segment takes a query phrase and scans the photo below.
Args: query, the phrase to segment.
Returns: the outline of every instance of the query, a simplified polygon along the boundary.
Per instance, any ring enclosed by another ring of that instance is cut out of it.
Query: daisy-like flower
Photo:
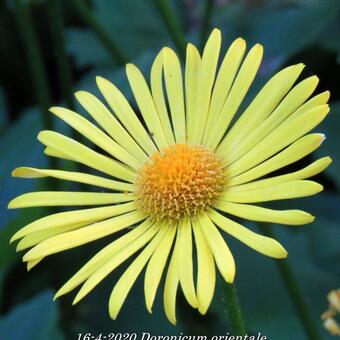
[[[322,190],[322,185],[307,179],[324,170],[331,162],[329,157],[321,158],[301,170],[277,176],[267,176],[272,172],[301,159],[317,149],[325,138],[321,133],[308,133],[323,120],[328,112],[329,91],[311,97],[318,83],[318,78],[314,75],[294,85],[304,67],[301,63],[282,70],[270,79],[246,109],[239,115],[241,104],[258,71],[263,53],[262,45],[255,44],[246,55],[246,42],[240,38],[233,42],[219,65],[221,34],[216,28],[210,36],[201,57],[196,47],[189,43],[187,47],[184,76],[177,55],[169,48],[163,48],[152,64],[149,84],[135,65],[126,65],[127,77],[140,112],[140,118],[117,87],[102,77],[97,77],[97,84],[107,105],[88,92],[76,92],[76,98],[93,119],[93,123],[74,112],[60,107],[54,107],[49,110],[102,150],[96,151],[57,132],[41,131],[37,139],[46,146],[47,155],[81,163],[105,175],[26,167],[15,169],[12,176],[28,178],[53,177],[107,189],[108,192],[41,192],[27,193],[12,200],[8,208],[22,208],[40,206],[101,206],[58,213],[41,218],[25,226],[13,236],[12,241],[19,240],[17,250],[29,249],[23,258],[29,269],[50,255],[94,241],[122,230],[127,231],[100,251],[59,289],[56,298],[80,287],[73,303],[79,302],[123,262],[135,255],[134,259],[115,285],[109,300],[109,314],[115,320],[136,279],[146,267],[144,282],[146,307],[150,313],[162,275],[165,275],[164,298],[165,313],[172,323],[176,322],[175,308],[177,291],[180,286],[188,303],[202,314],[206,313],[214,294],[216,275],[216,267],[226,282],[233,282],[235,275],[235,264],[233,256],[224,238],[224,234],[233,237],[262,254],[275,258],[285,258],[288,252],[275,240],[258,234],[233,220],[231,215],[254,221],[263,221],[291,225],[300,225],[312,222],[314,217],[301,210],[271,210],[256,203],[315,195]],[[193,251],[197,253],[197,277],[194,277]]]

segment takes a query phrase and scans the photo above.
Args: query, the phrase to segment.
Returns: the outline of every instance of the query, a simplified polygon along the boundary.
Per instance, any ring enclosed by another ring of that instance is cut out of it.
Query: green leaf
[[[329,27],[325,30],[320,37],[319,41],[318,39],[320,46],[329,51],[339,53],[340,49],[340,38],[339,40],[340,32],[340,23],[338,20],[335,24]]]
[[[166,27],[151,1],[145,0],[133,0],[129,1],[121,0],[110,1],[106,0],[93,1],[93,15],[119,49],[121,49],[130,59],[140,55],[147,50],[160,50],[169,39],[169,35]],[[78,67],[82,67],[90,65],[94,65],[98,67],[113,67],[113,60],[100,43],[94,33],[89,30],[71,29],[67,31],[67,47],[69,52],[74,58]]]
[[[24,209],[19,212],[14,217],[9,219],[8,221],[2,229],[0,235],[0,269],[8,269],[11,265],[17,261],[21,254],[16,253],[16,248],[15,244],[9,244],[9,242],[14,233],[30,222],[41,217],[46,208],[41,208],[33,210]],[[3,277],[0,276],[0,284]]]
[[[269,339],[282,340],[287,340],[287,330],[294,330],[294,339],[307,339],[294,307],[275,265],[274,260],[255,253],[250,249],[240,245],[232,247],[237,264],[237,284],[239,288],[241,304],[244,312],[247,326],[253,332],[260,332]],[[331,290],[338,287],[338,276],[325,270],[316,264],[310,250],[310,240],[314,226],[307,227],[303,233],[290,233],[288,227],[279,226],[276,231],[277,237],[289,252],[288,260],[292,267],[303,294],[311,315],[324,340],[327,334],[323,327],[319,316],[328,308],[327,293]],[[319,243],[317,251],[322,252],[327,248],[327,240],[323,243]]]
[[[109,65],[114,66],[114,62],[108,53],[98,40],[95,35],[91,30],[85,29],[81,29],[71,28],[66,31],[67,47],[67,51],[75,60],[77,67],[82,68],[91,65]]]
[[[14,184],[14,179],[10,176],[13,169],[19,166],[41,166],[45,164],[45,159],[42,152],[42,146],[37,142],[36,137],[42,126],[39,112],[36,110],[29,110],[23,114],[19,120],[11,126],[1,138],[0,141],[0,152],[2,156],[2,161],[0,164],[0,185],[2,189],[2,192],[0,204],[5,207],[9,200],[21,192],[25,191],[32,190],[33,181],[22,181],[22,185],[19,186]],[[0,221],[2,227],[8,218],[16,214],[12,211],[1,214]]]
[[[317,42],[320,36],[325,30],[330,29],[335,26],[340,7],[340,2],[337,0],[325,0],[323,1],[307,1],[293,2],[284,6],[265,5],[256,7],[252,9],[238,4],[233,6],[228,4],[223,7],[216,10],[213,21],[215,26],[220,26],[225,32],[228,39],[233,39],[239,36],[244,37],[250,45],[254,43],[259,42],[265,46],[265,56],[270,63],[276,63],[281,64],[288,58],[305,48]]]
[[[58,304],[53,301],[53,293],[50,291],[45,291],[28,301],[16,306],[6,315],[0,318],[0,339],[7,339],[44,340],[48,339],[51,340],[62,340],[64,337],[58,327]]]
[[[122,49],[131,57],[140,55],[143,49],[159,48],[159,44],[163,42],[168,36],[168,31],[160,16],[152,2],[148,0],[132,0],[128,1],[122,0],[110,1],[104,0],[94,1],[94,13],[106,31],[110,33],[112,37],[118,45]]]
[[[36,135],[42,126],[39,111],[32,109],[27,111],[13,124],[7,129],[5,133],[0,139],[0,152],[2,156],[2,160],[0,164],[0,183],[1,191],[0,204],[3,208],[0,217],[0,267],[7,267],[16,261],[17,257],[14,246],[8,244],[11,235],[34,217],[38,217],[42,212],[37,208],[34,212],[26,210],[16,211],[6,209],[9,200],[22,193],[27,191],[31,191],[37,188],[38,182],[32,181],[13,179],[11,176],[11,171],[18,166],[34,166],[36,167],[45,166],[46,162],[42,152],[42,148],[36,139]]]
[[[339,248],[340,232],[339,224],[340,216],[340,199],[338,194],[324,192],[318,195],[318,197],[313,197],[307,200],[303,199],[293,206],[298,209],[303,209],[311,213],[315,216],[315,220],[312,224],[308,225],[302,230],[299,231],[303,233],[307,231],[310,253],[313,258],[315,264],[321,269],[335,275],[340,275],[340,269],[338,265],[340,259],[340,246]]]

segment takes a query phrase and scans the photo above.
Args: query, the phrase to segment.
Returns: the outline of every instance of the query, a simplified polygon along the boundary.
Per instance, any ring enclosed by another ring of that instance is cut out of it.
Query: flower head
[[[136,196],[139,198],[142,209],[157,220],[168,219],[176,221],[186,216],[191,217],[205,211],[219,195],[223,191],[224,181],[222,162],[212,151],[201,146],[182,144],[175,144],[159,152],[155,153],[147,163],[141,168],[136,184]]]
[[[107,80],[97,77],[97,84],[107,105],[88,92],[76,92],[76,98],[93,119],[93,123],[74,112],[60,107],[51,107],[51,112],[67,123],[101,150],[97,151],[57,132],[42,130],[37,139],[46,146],[45,154],[80,163],[104,175],[48,169],[22,168],[15,169],[12,176],[29,178],[48,177],[83,183],[100,188],[94,192],[33,192],[22,195],[10,201],[9,208],[19,208],[39,206],[97,206],[89,208],[58,213],[41,218],[24,227],[13,236],[12,241],[20,239],[17,250],[31,249],[22,257],[30,270],[47,256],[94,241],[122,230],[127,231],[100,251],[60,288],[55,297],[63,295],[81,286],[73,303],[80,301],[107,276],[126,260],[135,257],[114,287],[109,302],[110,316],[115,319],[134,282],[145,267],[145,297],[147,309],[151,312],[154,300],[162,275],[165,275],[164,304],[166,315],[172,323],[176,322],[175,310],[177,289],[181,288],[189,304],[205,314],[214,295],[216,267],[227,282],[233,282],[235,274],[234,259],[224,238],[224,234],[234,237],[260,253],[276,258],[286,258],[287,252],[276,240],[260,235],[231,219],[231,215],[254,221],[263,221],[292,225],[300,225],[312,222],[314,217],[301,210],[271,210],[255,203],[314,195],[322,190],[322,185],[307,179],[324,170],[331,162],[329,157],[321,158],[301,170],[281,175],[270,175],[274,171],[301,159],[317,149],[325,138],[321,133],[308,133],[323,120],[328,112],[329,91],[311,97],[318,83],[318,78],[314,75],[294,85],[304,66],[299,64],[285,68],[271,78],[242,113],[240,106],[251,85],[260,66],[263,50],[258,43],[245,55],[246,43],[240,38],[234,41],[220,62],[221,33],[216,28],[209,37],[201,57],[195,46],[188,43],[184,76],[178,58],[172,49],[163,48],[152,65],[149,85],[137,67],[131,64],[126,67],[127,76],[140,113],[140,118],[117,87]],[[197,277],[194,278],[193,252],[197,252]]]
[[[323,321],[323,325],[326,330],[332,335],[336,335],[340,336],[340,326],[338,322],[336,317],[340,314],[340,289],[335,289],[337,290],[333,290],[328,293],[327,298],[329,302],[329,306],[328,310],[323,313],[322,312],[321,318]]]

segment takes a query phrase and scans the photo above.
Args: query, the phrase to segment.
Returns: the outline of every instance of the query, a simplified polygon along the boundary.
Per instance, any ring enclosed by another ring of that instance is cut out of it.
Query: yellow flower
[[[303,169],[283,175],[268,177],[274,171],[301,159],[318,148],[324,139],[322,134],[309,132],[323,120],[328,112],[329,91],[311,97],[318,83],[318,77],[312,76],[294,85],[305,65],[299,64],[285,68],[270,79],[239,117],[240,106],[259,69],[263,52],[262,45],[256,44],[245,56],[246,44],[241,37],[232,43],[218,68],[222,34],[216,28],[207,41],[202,57],[193,44],[188,44],[184,76],[178,58],[171,48],[163,48],[152,65],[149,85],[137,67],[131,64],[126,65],[126,73],[142,119],[135,112],[118,88],[107,80],[97,77],[97,84],[109,107],[88,92],[76,92],[76,98],[94,120],[95,124],[76,113],[60,107],[51,107],[51,112],[63,120],[102,150],[97,151],[54,131],[42,131],[37,138],[46,146],[45,154],[81,163],[108,176],[48,169],[22,168],[15,169],[12,176],[29,178],[50,177],[84,183],[109,190],[105,192],[35,192],[19,196],[10,202],[9,209],[39,206],[103,206],[87,209],[63,212],[44,217],[27,225],[13,236],[12,241],[20,239],[17,249],[22,250],[33,247],[23,257],[29,269],[50,255],[94,241],[122,230],[127,232],[99,252],[60,288],[55,297],[65,294],[82,285],[73,303],[80,301],[98,284],[128,258],[139,252],[115,285],[109,300],[109,314],[115,320],[134,282],[145,267],[145,300],[150,313],[163,272],[165,276],[164,299],[165,312],[170,322],[175,323],[176,292],[180,286],[189,304],[204,315],[211,302],[215,289],[216,266],[226,282],[233,282],[235,274],[234,259],[220,231],[234,237],[260,253],[275,258],[286,258],[287,252],[276,240],[257,234],[226,216],[232,215],[254,221],[263,221],[292,225],[300,225],[312,222],[314,217],[301,210],[273,210],[252,204],[255,203],[314,195],[322,190],[322,185],[307,179],[324,170],[332,162],[329,157],[321,158]],[[193,251],[197,252],[197,278],[194,277]]]

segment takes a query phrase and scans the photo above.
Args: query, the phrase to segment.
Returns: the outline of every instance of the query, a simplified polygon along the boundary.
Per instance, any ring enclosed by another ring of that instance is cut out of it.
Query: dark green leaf
[[[244,246],[239,245],[233,248],[237,264],[237,283],[240,289],[240,298],[248,327],[253,332],[261,332],[270,339],[281,340],[286,340],[288,331],[290,335],[290,330],[294,330],[294,339],[307,339],[292,303],[273,260],[258,254],[254,254],[252,250]],[[330,290],[338,287],[338,276],[317,265],[310,251],[310,241],[313,231],[317,226],[306,226],[304,232],[298,233],[290,233],[288,227],[278,227],[276,231],[280,242],[285,246],[289,253],[288,260],[292,267],[302,291],[310,313],[324,340],[328,337],[326,332],[322,327],[320,316],[324,310],[328,309],[327,294]],[[325,237],[323,241],[319,240],[317,249],[318,253],[326,251],[328,243]],[[328,228],[324,226],[323,232],[328,232]]]
[[[93,14],[103,28],[121,51],[123,51],[130,59],[140,55],[147,50],[160,50],[169,39],[167,29],[158,14],[151,0],[134,0],[130,1],[120,0],[113,1],[101,0],[93,1]],[[113,67],[112,60],[110,56],[100,44],[93,32],[88,30],[70,29],[67,34],[67,42],[68,50],[75,59],[78,66],[94,65],[98,67]]]
[[[228,40],[241,36],[245,38],[249,44],[258,42],[264,45],[266,58],[271,59],[271,62],[282,63],[288,58],[310,45],[316,43],[321,33],[334,26],[338,16],[340,7],[340,2],[337,0],[325,0],[323,1],[317,1],[293,2],[284,6],[264,5],[251,9],[238,5],[225,5],[222,9],[218,9],[215,14],[214,25],[222,28],[225,32]]]
[[[30,110],[21,117],[16,123],[11,126],[1,138],[0,149],[2,157],[2,161],[0,165],[0,185],[2,189],[1,202],[1,206],[5,207],[10,199],[21,192],[32,190],[33,181],[22,181],[23,185],[22,186],[14,185],[14,181],[11,177],[11,173],[13,169],[19,166],[41,166],[46,163],[42,154],[42,148],[39,144],[36,139],[37,134],[42,127],[40,119],[40,113],[36,110]],[[14,212],[8,212],[0,216],[1,225],[3,227],[8,217],[16,215]]]
[[[14,340],[18,339],[33,340],[62,340],[64,337],[58,327],[58,304],[52,300],[54,294],[50,291],[46,291],[28,301],[17,306],[7,314],[0,319],[0,338],[3,339]]]
[[[18,121],[9,128],[1,138],[0,143],[0,150],[2,157],[2,161],[0,164],[0,178],[1,194],[0,203],[2,210],[0,217],[0,266],[7,266],[16,260],[15,247],[8,244],[11,235],[29,221],[40,214],[39,210],[35,210],[35,212],[22,210],[20,213],[16,211],[10,211],[6,209],[9,200],[26,191],[30,191],[37,188],[38,181],[32,181],[13,179],[11,175],[12,170],[19,166],[44,166],[46,162],[42,152],[42,148],[36,139],[36,135],[41,128],[40,113],[36,110],[32,109],[24,113]]]

